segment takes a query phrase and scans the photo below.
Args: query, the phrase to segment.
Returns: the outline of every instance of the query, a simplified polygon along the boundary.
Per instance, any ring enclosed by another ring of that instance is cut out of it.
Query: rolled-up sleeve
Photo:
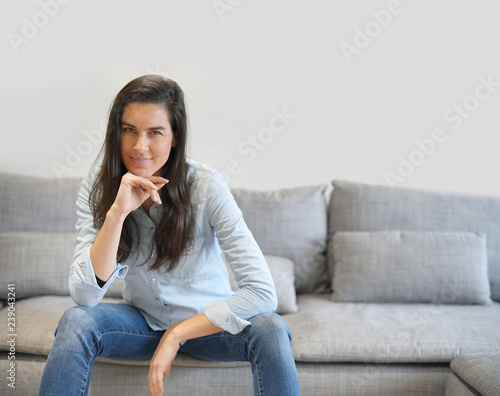
[[[239,290],[226,299],[217,300],[206,309],[204,313],[213,324],[233,334],[237,334],[250,324],[247,319],[262,313],[275,311],[277,304],[277,297],[274,283],[263,254],[243,218],[241,211],[237,205],[222,175],[217,175],[208,183],[206,205],[208,220],[213,228],[221,248],[238,284]]]
[[[70,268],[68,282],[70,293],[72,298],[77,305],[94,306],[100,302],[114,279],[118,278],[122,279],[127,273],[128,267],[115,262],[115,270],[102,289],[97,283],[90,257],[90,248],[96,235],[96,231],[93,224],[93,216],[88,203],[89,194],[91,183],[91,175],[89,174],[82,182],[76,203],[77,209],[76,240],[74,254]]]

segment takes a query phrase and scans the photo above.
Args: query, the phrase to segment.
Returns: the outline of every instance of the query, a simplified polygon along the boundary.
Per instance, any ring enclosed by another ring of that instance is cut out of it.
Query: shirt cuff
[[[116,263],[114,272],[102,288],[98,284],[96,278],[90,259],[89,251],[82,254],[79,259],[75,260],[70,270],[69,279],[69,283],[70,293],[73,299],[78,305],[95,306],[102,298],[115,278],[123,279],[128,271],[128,266]]]
[[[251,322],[242,319],[233,314],[223,299],[219,299],[210,305],[204,312],[207,317],[212,324],[232,334],[237,334],[241,332],[245,327],[251,324]]]

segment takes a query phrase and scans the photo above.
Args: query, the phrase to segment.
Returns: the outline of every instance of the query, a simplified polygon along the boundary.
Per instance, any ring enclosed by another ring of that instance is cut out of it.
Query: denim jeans
[[[94,307],[76,306],[67,310],[59,322],[54,343],[47,360],[40,385],[39,395],[87,395],[92,371],[96,357],[101,356],[121,360],[139,360],[151,358],[164,332],[151,330],[141,313],[131,305],[101,303]],[[252,370],[255,395],[299,395],[299,383],[292,351],[290,332],[285,322],[278,314],[266,313],[248,319],[252,323],[235,336],[225,331],[211,335],[186,341],[178,351],[204,360],[223,361],[250,361]]]

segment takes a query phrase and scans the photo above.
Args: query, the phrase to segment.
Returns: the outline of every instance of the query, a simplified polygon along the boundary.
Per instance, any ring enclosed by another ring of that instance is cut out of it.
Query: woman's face
[[[175,142],[169,121],[167,113],[163,106],[153,103],[130,102],[125,105],[122,116],[121,131],[121,155],[122,161],[127,170],[138,176],[147,177],[154,175],[159,176],[170,155],[171,148],[175,146]]]

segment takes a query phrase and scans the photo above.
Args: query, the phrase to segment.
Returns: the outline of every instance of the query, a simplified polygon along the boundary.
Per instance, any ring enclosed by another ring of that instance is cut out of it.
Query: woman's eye
[[[163,134],[159,131],[151,131],[151,134],[154,135],[161,135]]]
[[[127,128],[123,128],[122,131],[125,132],[131,132],[135,131],[131,128],[125,127]]]

